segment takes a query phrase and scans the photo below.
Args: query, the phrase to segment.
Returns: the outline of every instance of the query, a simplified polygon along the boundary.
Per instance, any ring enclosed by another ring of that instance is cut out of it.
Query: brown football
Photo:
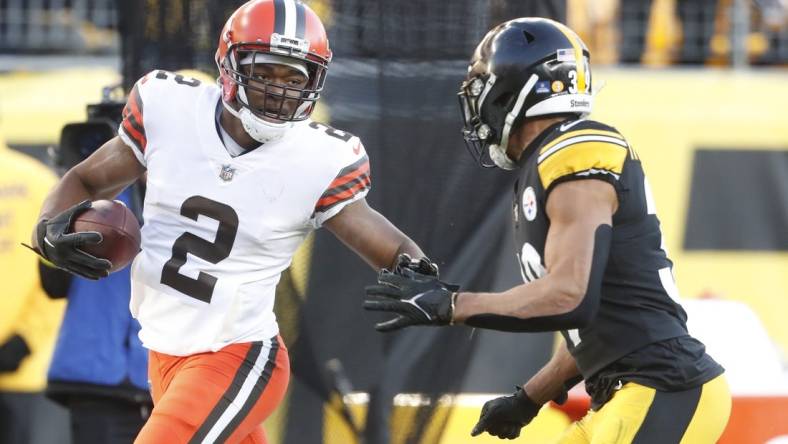
[[[132,212],[120,201],[100,200],[92,202],[91,208],[78,215],[73,222],[72,232],[96,231],[104,237],[100,243],[87,245],[80,249],[95,256],[109,260],[112,264],[111,273],[121,269],[128,265],[140,250],[141,233],[138,221]]]

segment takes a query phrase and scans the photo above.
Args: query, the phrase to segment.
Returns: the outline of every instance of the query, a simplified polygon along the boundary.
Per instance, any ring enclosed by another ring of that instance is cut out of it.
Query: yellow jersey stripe
[[[571,131],[554,139],[548,143],[540,149],[540,155],[545,152],[551,149],[555,145],[563,141],[576,136],[587,135],[595,135],[613,137],[625,141],[625,139],[619,134],[615,132],[595,129],[584,129],[582,130]]]
[[[537,168],[543,188],[546,190],[558,179],[565,176],[591,170],[602,172],[607,172],[620,175],[628,152],[627,148],[613,143],[597,141],[591,141],[571,144],[555,152],[540,163]]]
[[[615,144],[625,149],[629,148],[626,142],[622,140],[608,136],[590,135],[583,135],[569,138],[559,143],[553,145],[550,149],[546,150],[539,155],[537,161],[538,165],[555,153],[569,146],[580,143],[589,142],[599,142]]]
[[[578,93],[586,93],[585,62],[583,52],[583,48],[578,36],[571,29],[560,23],[556,23],[559,30],[567,37],[573,48],[576,62],[577,84]]]

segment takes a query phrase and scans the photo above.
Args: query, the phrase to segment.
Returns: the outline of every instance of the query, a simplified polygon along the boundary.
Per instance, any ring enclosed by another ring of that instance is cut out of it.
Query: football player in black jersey
[[[378,285],[367,287],[366,309],[393,313],[397,316],[375,327],[384,332],[414,325],[464,324],[475,327],[518,332],[561,331],[564,340],[553,358],[514,394],[486,402],[472,435],[486,432],[504,438],[515,438],[548,400],[564,398],[567,388],[583,379],[592,398],[592,410],[565,433],[560,443],[714,443],[721,436],[729,418],[731,398],[722,367],[706,354],[704,345],[687,333],[685,312],[677,301],[678,295],[647,180],[636,152],[615,128],[586,118],[593,106],[589,52],[578,36],[561,23],[539,18],[521,18],[504,23],[491,30],[476,48],[459,95],[464,118],[464,136],[471,151],[483,165],[518,171],[519,178],[514,199],[514,220],[517,254],[525,283],[501,293],[471,293],[408,269],[380,273]]]

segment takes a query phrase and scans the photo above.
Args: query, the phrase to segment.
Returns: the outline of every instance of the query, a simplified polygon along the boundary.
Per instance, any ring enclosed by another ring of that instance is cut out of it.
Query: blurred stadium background
[[[443,277],[471,289],[506,288],[520,281],[507,228],[513,175],[479,169],[464,150],[455,95],[472,48],[491,26],[517,16],[547,16],[569,24],[590,46],[598,96],[594,117],[617,127],[640,152],[656,199],[678,285],[690,314],[690,327],[727,369],[735,399],[731,421],[721,442],[734,444],[786,442],[788,435],[788,115],[788,1],[782,0],[399,0],[306,0],[325,21],[335,54],[320,115],[325,121],[362,137],[372,160],[375,183],[369,202],[414,238],[441,265]],[[277,310],[285,340],[291,352],[294,376],[287,400],[266,426],[272,443],[493,443],[488,435],[472,439],[468,434],[484,401],[525,381],[549,358],[555,337],[550,334],[505,334],[467,329],[413,330],[386,337],[373,331],[374,318],[360,310],[361,289],[375,274],[325,232],[310,238],[280,283]],[[215,77],[213,58],[218,31],[231,11],[243,2],[227,0],[0,0],[0,136],[10,147],[49,163],[47,148],[57,144],[64,124],[86,120],[85,105],[101,101],[104,87],[129,86],[150,69],[193,69]],[[550,443],[587,403],[579,386],[564,408],[547,407],[517,442]],[[65,413],[53,405],[39,413],[40,428],[64,428],[55,436],[68,443]],[[14,240],[0,239],[2,249],[17,248]]]

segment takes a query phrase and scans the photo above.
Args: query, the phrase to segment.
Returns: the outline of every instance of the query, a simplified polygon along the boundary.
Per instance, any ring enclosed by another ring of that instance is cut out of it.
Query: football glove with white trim
[[[454,307],[454,299],[459,286],[448,284],[440,281],[437,277],[418,273],[408,268],[400,269],[398,274],[383,270],[378,274],[378,285],[367,286],[365,289],[367,297],[363,306],[365,310],[389,312],[397,315],[395,318],[376,324],[375,329],[382,332],[388,332],[415,325],[429,325],[436,326],[452,324]]]
[[[57,267],[82,277],[94,280],[107,276],[112,264],[108,260],[96,257],[81,250],[83,246],[90,244],[98,244],[103,240],[102,235],[97,232],[70,232],[74,217],[92,207],[91,201],[86,200],[67,209],[50,219],[42,219],[36,226],[36,240],[39,248],[33,250]]]

